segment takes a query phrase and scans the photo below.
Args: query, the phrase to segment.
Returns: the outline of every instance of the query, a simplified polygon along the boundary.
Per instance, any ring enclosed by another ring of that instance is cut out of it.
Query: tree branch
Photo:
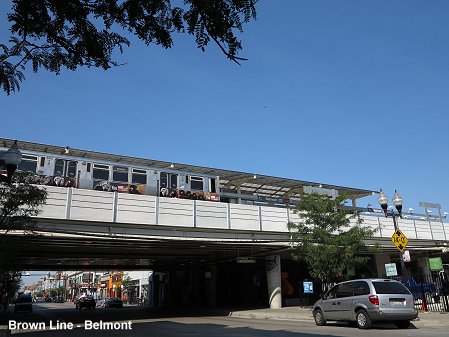
[[[242,65],[236,60],[243,61],[247,61],[248,59],[236,56],[237,55],[232,55],[226,51],[224,47],[221,44],[210,32],[206,23],[204,19],[202,17],[202,20],[204,24],[204,26],[209,35],[215,42],[226,56],[231,60],[238,64],[238,65]]]

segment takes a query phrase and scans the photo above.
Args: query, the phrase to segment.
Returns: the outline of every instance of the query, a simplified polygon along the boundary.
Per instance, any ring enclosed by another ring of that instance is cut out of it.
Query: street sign
[[[403,261],[406,262],[411,262],[411,259],[409,250],[405,250],[403,254]]]
[[[304,186],[303,185],[303,189],[304,193],[313,194],[311,193],[316,193],[322,195],[326,195],[330,197],[333,201],[337,196],[338,198],[338,191],[334,189],[328,189],[320,187]]]
[[[403,253],[409,241],[405,235],[397,228],[394,233],[392,237],[392,240],[393,244],[397,247],[400,252]]]
[[[442,258],[441,257],[437,257],[435,258],[429,258],[429,264],[430,268],[432,271],[436,271],[443,270]]]
[[[253,264],[256,263],[256,258],[254,257],[237,257],[237,263]]]
[[[397,276],[397,272],[396,265],[395,263],[388,263],[390,264],[385,264],[386,275],[389,276]]]
[[[304,281],[303,284],[304,293],[311,294],[309,293],[313,293],[313,282],[308,281]]]
[[[441,208],[441,205],[437,203],[423,202],[419,202],[419,206],[422,207],[434,208],[439,209]]]

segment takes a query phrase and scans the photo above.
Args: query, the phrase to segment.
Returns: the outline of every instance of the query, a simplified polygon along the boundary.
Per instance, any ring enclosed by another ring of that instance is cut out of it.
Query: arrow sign
[[[392,241],[393,243],[398,249],[401,253],[403,253],[407,245],[409,240],[408,239],[399,229],[396,229],[392,237]]]

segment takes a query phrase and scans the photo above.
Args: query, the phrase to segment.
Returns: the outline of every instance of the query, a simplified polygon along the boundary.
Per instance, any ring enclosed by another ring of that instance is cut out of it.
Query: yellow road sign
[[[407,245],[409,240],[408,239],[399,229],[396,229],[392,237],[392,241],[393,243],[398,249],[401,253],[403,253]]]

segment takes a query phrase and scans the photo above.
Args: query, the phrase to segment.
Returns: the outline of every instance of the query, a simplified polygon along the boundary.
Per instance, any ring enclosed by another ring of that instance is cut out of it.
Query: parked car
[[[104,307],[104,304],[105,298],[97,298],[96,303],[96,307]]]
[[[21,294],[22,295],[18,295],[14,302],[14,312],[23,311],[33,312],[32,311],[32,299],[31,295]]]
[[[43,303],[44,301],[45,300],[41,297],[36,297],[34,300],[35,303]]]
[[[122,308],[123,306],[123,301],[119,298],[106,298],[102,301],[102,305],[101,306],[105,308]]]
[[[61,296],[59,296],[55,298],[54,302],[57,303],[64,303],[65,301],[63,297]]]
[[[75,302],[76,309],[80,309],[85,308],[95,309],[96,305],[96,300],[91,296],[86,296],[82,295],[84,296],[79,297]]]
[[[410,324],[410,320],[417,318],[418,314],[414,306],[413,294],[401,283],[397,281],[388,279],[360,279],[340,283],[334,286],[315,303],[312,310],[316,324],[320,326],[325,325],[327,321],[346,321],[355,322],[360,329],[367,329],[371,327],[372,322],[381,321],[393,322],[399,328],[408,328]]]

